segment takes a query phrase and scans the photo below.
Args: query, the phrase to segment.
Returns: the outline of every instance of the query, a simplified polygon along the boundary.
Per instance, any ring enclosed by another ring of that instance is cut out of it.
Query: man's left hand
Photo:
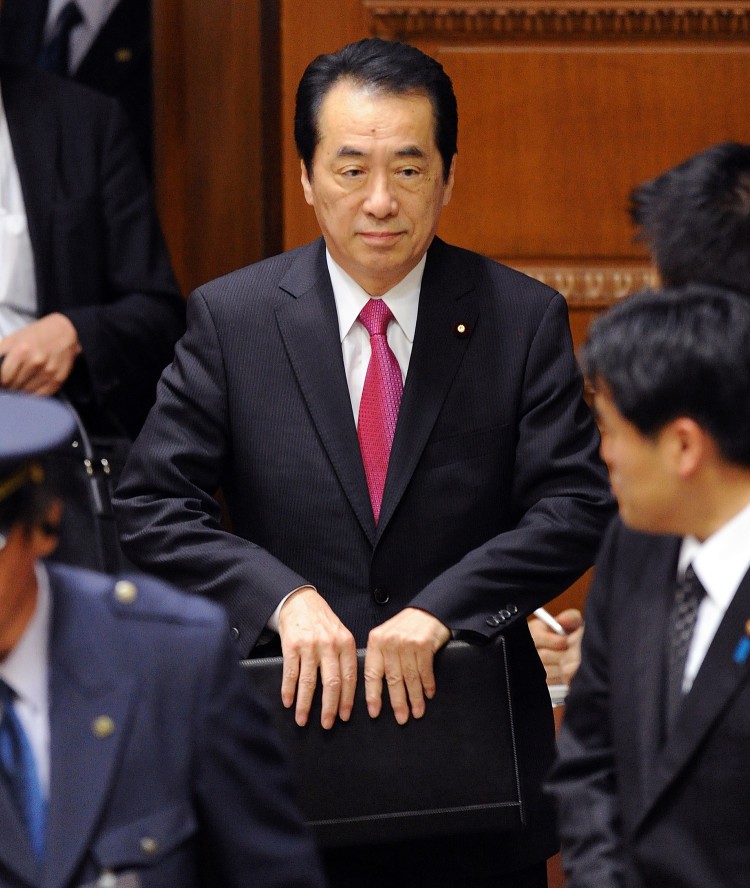
[[[451,638],[451,632],[439,619],[424,611],[410,606],[370,632],[367,645],[364,669],[366,699],[369,715],[374,718],[379,715],[382,707],[382,688],[384,678],[387,685],[391,704],[396,720],[400,724],[406,723],[410,712],[416,718],[423,717],[425,710],[425,698],[430,699],[435,695],[436,689],[433,667],[434,654]]]

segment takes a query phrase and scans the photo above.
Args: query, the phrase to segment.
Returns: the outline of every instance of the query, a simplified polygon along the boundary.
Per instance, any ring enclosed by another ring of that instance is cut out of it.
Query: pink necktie
[[[400,367],[387,341],[387,327],[393,315],[382,299],[370,299],[359,315],[359,319],[370,335],[371,356],[366,375],[360,405],[358,423],[358,435],[375,521],[378,521],[390,455],[399,409],[403,386]]]

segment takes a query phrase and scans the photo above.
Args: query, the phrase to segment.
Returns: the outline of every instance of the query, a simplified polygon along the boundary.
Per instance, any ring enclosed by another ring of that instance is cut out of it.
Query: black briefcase
[[[364,696],[363,651],[358,651],[359,673],[354,710],[349,723],[338,720],[329,732],[319,727],[321,687],[317,687],[310,723],[302,729],[295,724],[293,710],[284,709],[280,700],[282,657],[262,658],[243,661],[257,690],[267,699],[277,729],[295,772],[300,806],[321,847],[404,840],[412,838],[488,830],[519,830],[523,821],[505,643],[501,636],[495,644],[480,647],[452,641],[435,657],[436,697],[428,702],[424,718],[397,725],[385,693],[382,715],[373,720],[367,713]]]

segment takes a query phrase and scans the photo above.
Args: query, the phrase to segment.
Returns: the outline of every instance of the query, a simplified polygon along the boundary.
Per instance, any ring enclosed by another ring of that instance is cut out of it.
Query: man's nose
[[[394,215],[398,212],[398,206],[390,179],[386,174],[379,174],[371,177],[368,183],[368,189],[363,208],[367,213],[378,218],[384,218]]]

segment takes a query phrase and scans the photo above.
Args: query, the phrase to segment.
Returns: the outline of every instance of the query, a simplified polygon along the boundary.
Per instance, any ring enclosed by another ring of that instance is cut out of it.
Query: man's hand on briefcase
[[[313,587],[307,586],[297,590],[286,599],[279,613],[279,631],[283,656],[282,701],[286,709],[294,705],[296,695],[295,720],[299,726],[307,725],[319,670],[322,687],[321,726],[330,730],[337,716],[348,722],[352,712],[357,679],[357,656],[354,638],[327,603]],[[387,684],[392,708],[397,722],[403,725],[411,713],[417,719],[425,713],[425,700],[433,697],[436,689],[433,667],[434,654],[450,639],[450,630],[434,616],[415,608],[407,608],[370,632],[364,664],[366,702],[369,714],[374,718],[381,713],[383,680]]]
[[[430,700],[435,694],[436,688],[433,667],[434,654],[451,638],[451,632],[441,621],[425,611],[411,607],[403,610],[381,625],[373,629],[369,634],[364,668],[366,700],[369,714],[373,718],[379,716],[382,706],[382,688],[384,679],[388,689],[391,705],[397,722],[402,725],[408,720],[411,705],[411,714],[416,718],[423,717],[425,710],[425,697]]]
[[[312,586],[306,586],[295,591],[284,603],[279,614],[279,629],[283,659],[283,673],[281,693],[283,705],[290,709],[296,699],[295,720],[300,727],[307,724],[319,669],[322,688],[321,725],[327,729],[333,726],[337,713],[342,720],[347,721],[351,715],[357,678],[357,658],[354,638],[327,603]]]

